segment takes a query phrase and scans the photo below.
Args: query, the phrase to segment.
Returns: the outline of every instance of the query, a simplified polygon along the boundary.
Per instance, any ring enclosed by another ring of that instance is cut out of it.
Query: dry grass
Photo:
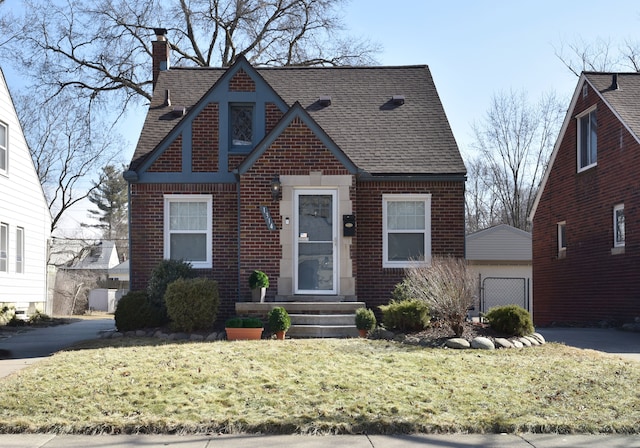
[[[640,364],[588,351],[552,344],[524,350],[464,351],[419,348],[391,342],[356,339],[194,343],[171,343],[142,339],[127,339],[116,341],[97,341],[91,348],[61,353],[4,380],[0,394],[0,432],[118,433],[125,432],[160,433],[187,432],[339,433],[480,432],[609,432],[636,433],[640,425]]]

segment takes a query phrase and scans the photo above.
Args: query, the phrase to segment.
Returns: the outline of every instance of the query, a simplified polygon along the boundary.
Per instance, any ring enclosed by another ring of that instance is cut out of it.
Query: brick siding
[[[158,158],[147,171],[150,172],[182,172],[182,135],[179,135],[171,144]]]
[[[581,92],[561,144],[534,217],[533,228],[533,312],[535,325],[548,325],[554,323],[571,323],[590,324],[605,320],[619,324],[640,315],[640,261],[638,223],[640,218],[638,211],[640,204],[640,180],[637,175],[637,168],[640,164],[640,145],[613,113],[590,88],[588,96],[584,99]],[[577,174],[577,124],[575,116],[597,103],[597,166]],[[623,254],[612,255],[613,241],[613,207],[621,202],[625,204],[626,244]],[[557,222],[566,221],[566,258],[558,258]]]
[[[244,70],[240,69],[231,79],[229,83],[229,91],[242,92],[255,92],[255,83],[253,80]]]
[[[219,148],[219,104],[210,102],[194,120],[192,128],[192,172],[218,172]]]

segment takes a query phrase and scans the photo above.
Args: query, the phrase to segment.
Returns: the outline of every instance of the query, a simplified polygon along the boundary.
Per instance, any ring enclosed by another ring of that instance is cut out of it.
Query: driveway
[[[114,319],[110,317],[82,319],[69,324],[40,328],[28,329],[23,332],[16,333],[5,339],[0,339],[0,349],[10,351],[6,359],[0,359],[0,378],[6,376],[58,351],[71,346],[79,342],[97,338],[101,332],[115,329]]]
[[[556,342],[575,347],[585,349],[590,349],[624,357],[633,360],[640,361],[640,332],[623,331],[612,328],[570,328],[551,327],[547,328],[538,328],[537,331],[544,336],[547,342]]]

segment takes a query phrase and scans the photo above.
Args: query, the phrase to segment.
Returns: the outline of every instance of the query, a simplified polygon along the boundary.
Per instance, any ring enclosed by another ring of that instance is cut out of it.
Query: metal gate
[[[529,289],[529,279],[525,278],[487,277],[481,280],[480,286],[481,290],[480,311],[484,313],[494,307],[514,304],[523,307],[530,312]]]

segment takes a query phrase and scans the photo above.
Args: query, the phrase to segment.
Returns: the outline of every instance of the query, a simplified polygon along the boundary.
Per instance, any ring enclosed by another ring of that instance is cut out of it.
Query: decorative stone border
[[[513,349],[512,348],[520,349],[524,347],[529,347],[542,345],[546,343],[546,341],[542,335],[538,333],[534,333],[530,335],[510,339],[502,338],[496,338],[492,341],[491,339],[484,337],[476,337],[470,342],[465,339],[457,338],[448,339],[444,344],[446,348],[461,349],[467,349],[471,348],[475,349],[492,350],[499,348]]]
[[[137,330],[135,331],[120,332],[116,331],[107,331],[100,334],[100,337],[104,339],[114,339],[126,337],[143,337],[154,338],[173,341],[181,340],[198,341],[213,341],[224,340],[226,339],[226,335],[225,331],[217,332],[213,332],[206,335],[198,333],[185,333],[181,332],[175,333],[166,333],[160,330],[152,330],[148,331],[142,330]]]

